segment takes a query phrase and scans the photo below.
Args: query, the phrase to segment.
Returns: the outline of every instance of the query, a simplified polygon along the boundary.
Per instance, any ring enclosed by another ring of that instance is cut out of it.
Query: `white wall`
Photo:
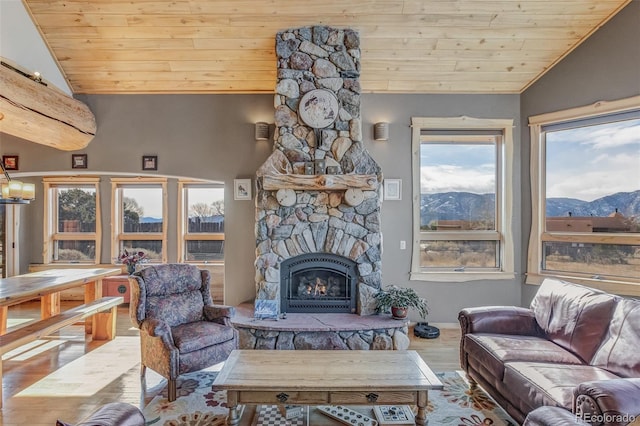
[[[61,72],[32,21],[21,0],[0,0],[0,56],[8,60],[12,66],[19,66],[24,72],[33,72],[37,71],[41,73],[42,78],[62,91],[70,95],[71,91]]]

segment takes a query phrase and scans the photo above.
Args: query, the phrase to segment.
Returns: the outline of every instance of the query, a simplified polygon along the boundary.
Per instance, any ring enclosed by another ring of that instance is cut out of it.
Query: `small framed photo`
[[[86,154],[72,154],[72,168],[75,169],[86,169],[88,164],[88,155]]]
[[[251,200],[252,196],[251,191],[251,179],[234,179],[234,200]]]
[[[305,174],[306,175],[313,175],[314,173],[315,168],[314,167],[314,163],[312,162],[305,162],[304,166]]]
[[[156,156],[148,155],[144,155],[142,158],[142,170],[157,170],[158,168],[158,157]]]
[[[254,319],[273,319],[277,320],[279,315],[279,311],[278,300],[271,300],[259,299],[254,301]]]
[[[326,168],[326,163],[324,159],[316,159],[315,162],[315,173],[316,175],[320,175],[325,174]]]
[[[3,155],[2,158],[3,163],[5,170],[19,170],[19,157],[16,155]]]
[[[384,179],[384,200],[401,200],[402,190],[402,183],[401,179]]]

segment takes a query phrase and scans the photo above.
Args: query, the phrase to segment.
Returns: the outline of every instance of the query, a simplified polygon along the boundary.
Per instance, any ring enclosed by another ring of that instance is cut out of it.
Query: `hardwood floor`
[[[147,369],[147,394],[143,403],[139,379],[140,361],[138,330],[131,325],[127,306],[118,309],[117,337],[111,342],[85,340],[83,325],[76,325],[65,328],[49,337],[6,354],[3,358],[3,379],[4,401],[0,416],[0,425],[7,426],[51,426],[58,419],[72,423],[76,422],[100,405],[114,401],[124,401],[140,406],[151,399],[157,391],[164,386],[164,380],[158,375]],[[434,371],[449,371],[459,369],[459,345],[460,333],[457,327],[441,328],[441,336],[436,339],[421,339],[414,336],[410,329],[410,349],[416,350]],[[35,318],[39,315],[39,302],[30,302],[9,308],[9,326]],[[70,307],[75,302],[63,302]]]

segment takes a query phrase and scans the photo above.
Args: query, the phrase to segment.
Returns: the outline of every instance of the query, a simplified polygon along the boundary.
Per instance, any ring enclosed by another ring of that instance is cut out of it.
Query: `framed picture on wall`
[[[401,195],[402,183],[401,179],[384,179],[384,200],[401,200]]]
[[[234,200],[251,200],[252,196],[251,191],[251,179],[234,179]]]
[[[144,155],[142,158],[142,169],[145,170],[157,170],[158,166],[158,158],[157,156],[149,155]]]
[[[2,158],[3,163],[5,170],[19,170],[18,163],[19,165],[19,157],[16,155],[3,155]]]
[[[83,169],[87,168],[88,157],[87,154],[72,154],[72,168],[77,169]]]

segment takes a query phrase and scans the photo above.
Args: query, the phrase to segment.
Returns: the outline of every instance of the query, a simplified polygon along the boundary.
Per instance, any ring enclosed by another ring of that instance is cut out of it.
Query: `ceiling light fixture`
[[[5,177],[6,181],[0,182],[1,191],[0,194],[0,204],[28,204],[35,199],[35,184],[25,183],[20,181],[11,179],[1,160],[0,162],[0,166]]]

